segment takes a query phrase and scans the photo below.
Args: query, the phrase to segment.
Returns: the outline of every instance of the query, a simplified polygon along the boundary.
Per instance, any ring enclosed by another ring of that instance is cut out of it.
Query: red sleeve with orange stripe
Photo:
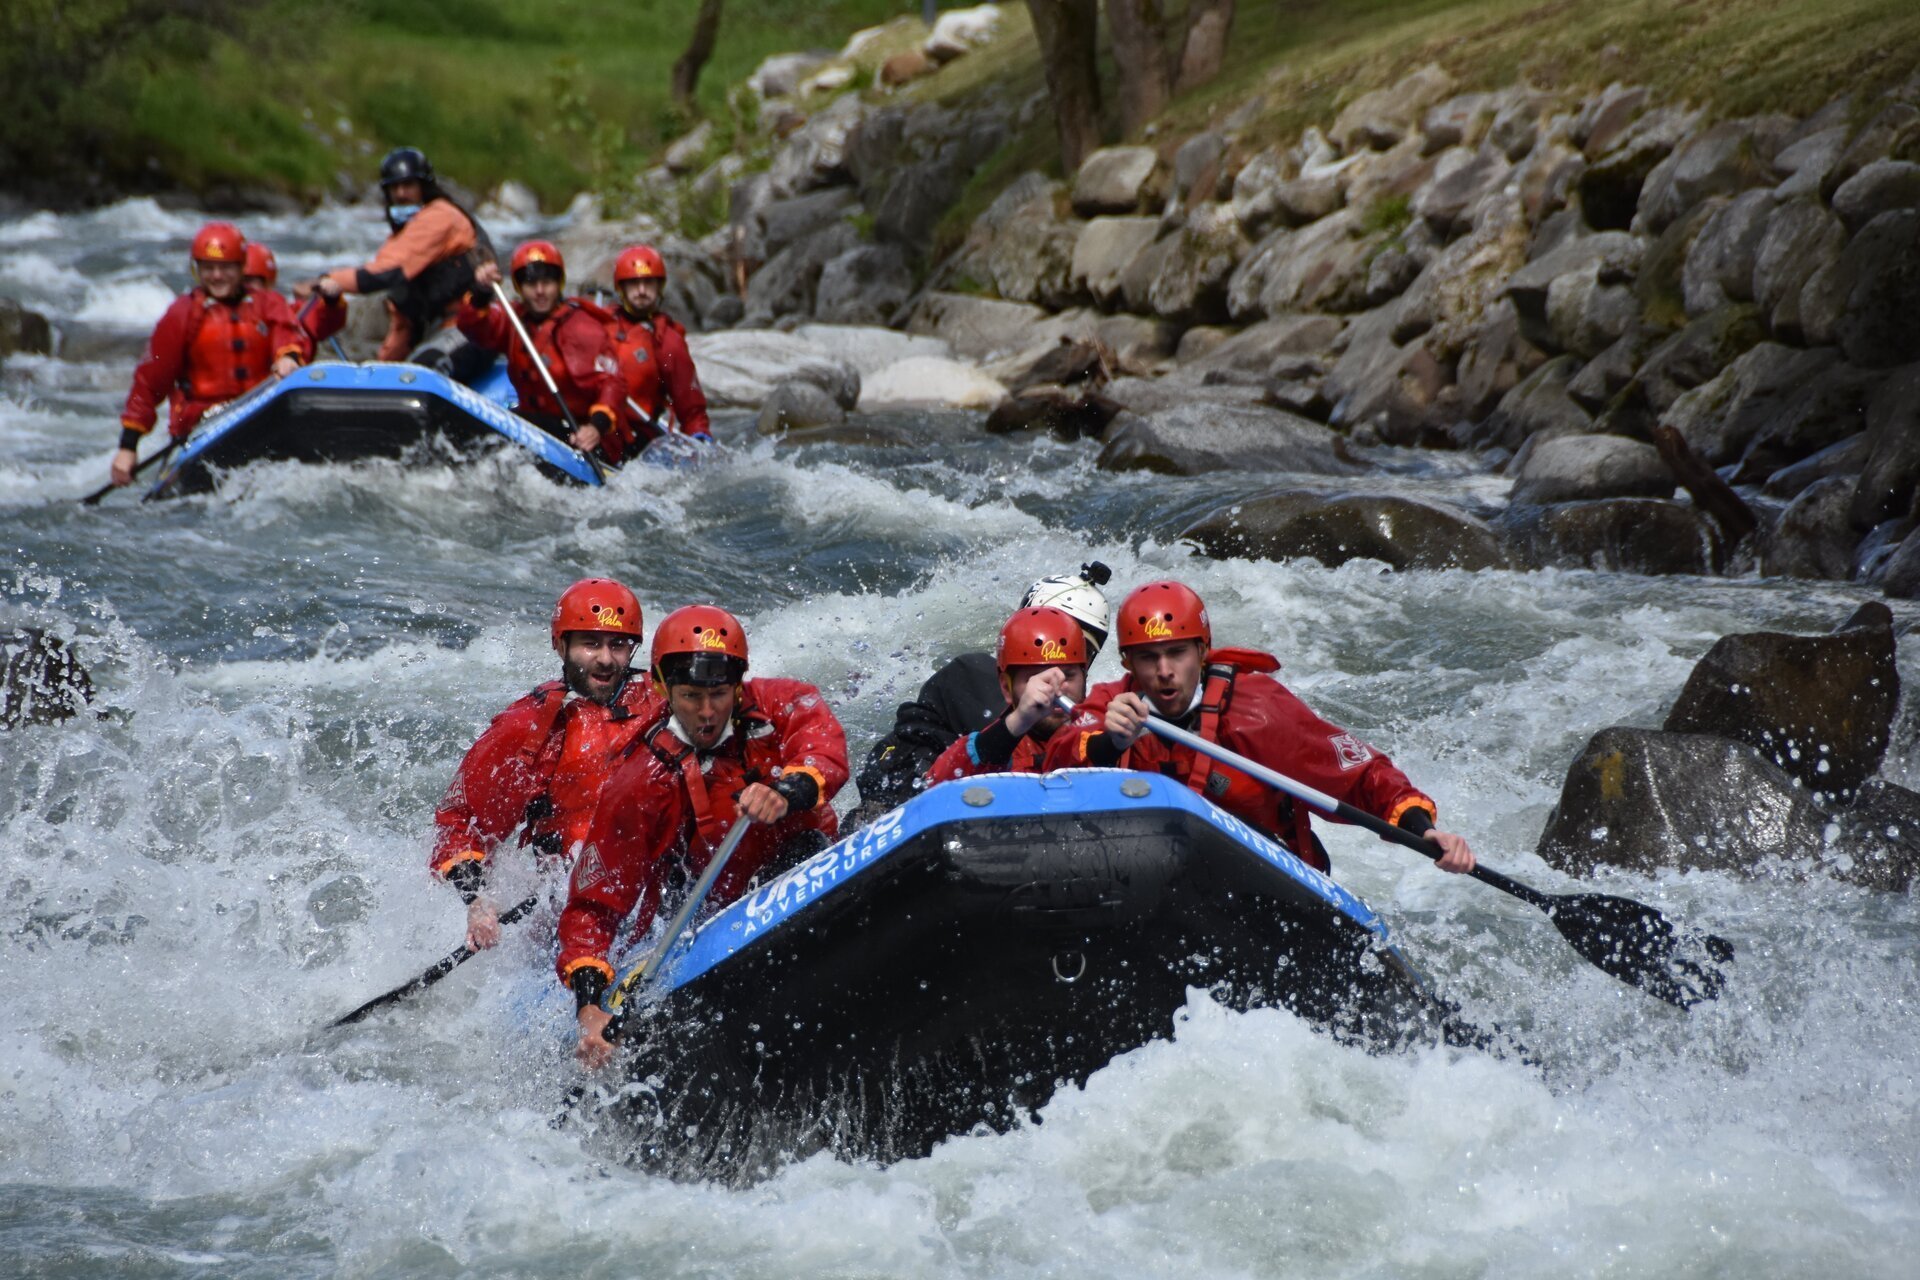
[[[159,405],[168,398],[183,373],[191,310],[199,301],[191,291],[176,298],[156,324],[140,362],[136,366],[121,417],[122,427],[144,433],[155,425]]]
[[[558,923],[559,947],[555,970],[564,986],[581,967],[599,968],[611,978],[610,949],[623,920],[632,912],[635,936],[649,929],[660,898],[663,861],[677,843],[685,817],[683,786],[677,774],[669,774],[643,745],[626,758],[610,776],[601,794],[591,833],[571,873],[567,902]]]
[[[443,878],[454,865],[468,861],[489,861],[494,851],[520,824],[542,781],[527,763],[525,747],[542,719],[537,702],[531,696],[520,699],[494,719],[462,760],[434,816],[436,835],[430,860],[431,871]]]
[[[812,775],[819,788],[819,805],[826,805],[849,780],[850,770],[844,729],[816,686],[801,681],[776,678],[752,681],[754,701],[773,718],[780,732],[782,766],[787,770],[802,770]]]
[[[1236,680],[1232,705],[1222,730],[1223,745],[1337,799],[1394,824],[1414,805],[1438,817],[1435,802],[1416,788],[1392,760],[1353,733],[1321,717],[1284,686],[1264,675],[1242,672]]]

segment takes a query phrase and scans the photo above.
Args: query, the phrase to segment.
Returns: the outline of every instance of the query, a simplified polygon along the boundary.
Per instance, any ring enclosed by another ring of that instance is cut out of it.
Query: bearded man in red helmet
[[[552,645],[562,662],[562,679],[542,684],[501,713],[465,755],[435,816],[437,835],[430,861],[431,870],[454,886],[468,906],[467,946],[476,950],[493,946],[499,939],[498,906],[484,893],[494,851],[518,828],[543,865],[569,865],[589,834],[601,793],[621,751],[654,719],[660,705],[648,681],[630,679],[630,660],[642,634],[641,606],[631,591],[612,579],[588,578],[575,583],[558,598],[550,627]]]
[[[652,645],[652,677],[667,706],[632,744],[605,790],[586,850],[574,867],[567,904],[560,921],[559,977],[575,993],[581,1036],[577,1054],[588,1067],[603,1065],[613,1050],[602,1034],[611,1017],[596,1003],[615,975],[608,952],[622,920],[632,911],[634,936],[646,933],[670,879],[697,878],[739,816],[754,822],[711,889],[710,907],[737,899],[761,874],[774,875],[831,843],[839,828],[830,801],[850,776],[843,728],[815,686],[777,677],[747,680],[748,644],[740,621],[716,606],[698,605],[680,609],[660,622]]]
[[[618,448],[643,447],[664,432],[660,424],[669,407],[679,432],[703,440],[712,439],[707,404],[681,324],[658,307],[668,276],[662,256],[649,245],[634,245],[619,253],[613,270],[618,303],[608,328],[626,390],[626,416]],[[619,462],[621,454],[610,450],[608,455]]]
[[[1146,724],[1151,714],[1429,840],[1441,850],[1440,869],[1458,874],[1472,870],[1475,858],[1465,838],[1436,827],[1437,804],[1415,788],[1394,762],[1349,732],[1323,719],[1270,675],[1281,665],[1271,655],[1251,649],[1213,648],[1210,621],[1201,597],[1180,582],[1159,581],[1135,589],[1116,612],[1120,655],[1126,677],[1094,688],[1046,749],[1045,768],[1120,767],[1167,774],[1280,842],[1318,870],[1329,870],[1327,854],[1312,829],[1307,808],[1252,777],[1153,735]]]
[[[1068,713],[1055,707],[1061,694],[1077,702],[1085,695],[1090,649],[1081,623],[1061,609],[1043,606],[1022,608],[1011,617],[1001,631],[995,657],[1008,710],[984,728],[956,739],[926,772],[926,786],[988,772],[1039,773],[1050,738],[1066,723]]]
[[[598,447],[619,425],[625,391],[607,329],[612,314],[584,298],[564,296],[565,262],[558,248],[549,241],[535,240],[518,245],[509,262],[512,278],[521,299],[513,308],[538,355],[538,365],[503,310],[495,305],[493,287],[501,279],[498,262],[489,261],[475,271],[476,287],[461,305],[456,322],[462,334],[479,348],[507,355],[508,373],[518,396],[518,414],[587,453]],[[561,398],[556,400],[540,367],[544,366]],[[570,436],[569,418],[579,429]]]
[[[249,287],[244,280],[247,243],[235,225],[214,221],[203,226],[193,239],[190,251],[196,286],[177,297],[157,323],[135,374],[122,414],[120,441],[111,463],[110,478],[116,487],[132,483],[140,439],[156,424],[158,406],[164,399],[169,405],[169,433],[177,440],[185,437],[208,410],[240,396],[271,375],[283,377],[311,357],[311,341],[299,327],[285,299],[268,289]]]

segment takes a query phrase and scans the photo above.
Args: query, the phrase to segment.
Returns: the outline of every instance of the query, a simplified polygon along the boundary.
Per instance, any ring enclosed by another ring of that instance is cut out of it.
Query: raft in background
[[[631,1079],[588,1108],[599,1141],[618,1157],[669,1175],[747,1182],[816,1151],[881,1162],[923,1155],[942,1139],[984,1126],[1003,1133],[1046,1102],[1061,1083],[1080,1083],[1115,1057],[1170,1034],[1193,986],[1236,1009],[1278,1005],[1341,1037],[1381,1050],[1418,1042],[1484,1043],[1403,959],[1379,917],[1359,899],[1250,827],[1169,778],[1118,770],[1083,770],[1044,775],[992,775],[940,785],[715,914],[665,968],[655,997],[633,1012],[620,1061]]]
[[[532,454],[543,470],[590,487],[603,483],[586,457],[578,450],[513,413],[514,394],[500,363],[471,388],[432,368],[419,364],[318,362],[267,383],[203,419],[176,452],[145,497],[164,498],[209,491],[216,473],[265,459],[316,463],[402,457],[432,439],[442,438],[459,450],[471,451],[502,437]]]

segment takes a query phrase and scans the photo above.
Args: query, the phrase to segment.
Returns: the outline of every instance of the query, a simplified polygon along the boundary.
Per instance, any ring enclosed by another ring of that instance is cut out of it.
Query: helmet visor
[[[721,653],[677,653],[663,656],[660,662],[661,681],[667,685],[687,685],[714,687],[738,684],[744,675],[745,665],[737,658]]]

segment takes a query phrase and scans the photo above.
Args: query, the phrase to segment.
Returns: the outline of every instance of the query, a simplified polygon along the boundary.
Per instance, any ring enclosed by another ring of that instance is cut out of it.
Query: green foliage
[[[1362,217],[1361,228],[1367,234],[1397,234],[1409,225],[1412,219],[1409,198],[1401,193],[1377,198],[1369,206]]]

